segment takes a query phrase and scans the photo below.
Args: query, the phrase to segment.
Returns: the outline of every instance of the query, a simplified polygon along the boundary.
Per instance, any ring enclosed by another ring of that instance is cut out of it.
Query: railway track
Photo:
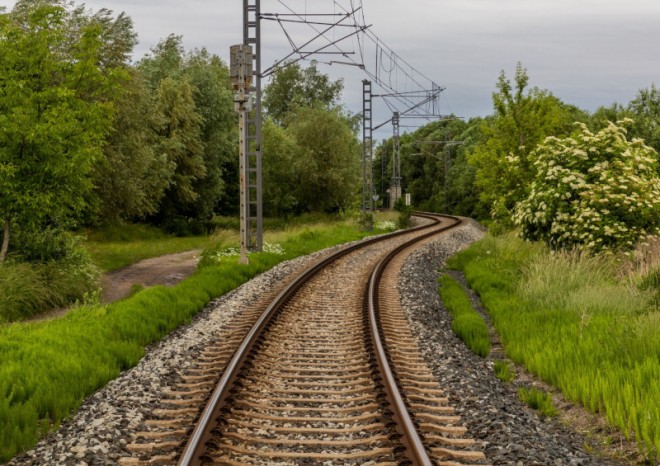
[[[399,303],[396,287],[397,273],[408,252],[418,244],[459,223],[459,218],[423,216],[431,224],[356,245],[324,259],[292,282],[272,291],[278,296],[264,310],[256,308],[243,314],[214,347],[206,349],[198,365],[182,377],[180,387],[169,394],[164,407],[154,411],[154,418],[129,448],[138,456],[121,460],[123,465],[170,464],[190,465],[220,464],[484,464],[484,456],[469,439],[416,346]],[[196,421],[193,431],[188,429]]]

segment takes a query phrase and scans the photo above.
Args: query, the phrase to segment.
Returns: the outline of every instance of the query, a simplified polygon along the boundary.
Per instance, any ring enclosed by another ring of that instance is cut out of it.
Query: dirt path
[[[115,271],[105,274],[102,278],[102,286],[101,303],[107,304],[121,299],[129,295],[133,286],[138,285],[147,287],[161,284],[171,286],[190,276],[195,271],[201,250],[192,250],[179,253],[160,256],[143,260]],[[37,314],[25,320],[34,322],[52,319],[66,314],[70,308],[57,308]]]
[[[129,294],[133,285],[140,285],[146,287],[162,284],[171,286],[179,282],[194,272],[199,258],[200,250],[193,250],[143,260],[118,270],[105,274],[102,280],[102,301],[105,305],[123,298]]]

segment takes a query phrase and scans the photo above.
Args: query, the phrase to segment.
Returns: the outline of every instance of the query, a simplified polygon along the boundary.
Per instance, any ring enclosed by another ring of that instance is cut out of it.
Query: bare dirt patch
[[[193,250],[174,254],[170,254],[142,260],[131,265],[104,275],[102,281],[102,295],[101,300],[105,304],[119,300],[129,295],[134,286],[148,287],[156,285],[162,285],[171,286],[190,276],[195,270],[199,258],[200,250]]]

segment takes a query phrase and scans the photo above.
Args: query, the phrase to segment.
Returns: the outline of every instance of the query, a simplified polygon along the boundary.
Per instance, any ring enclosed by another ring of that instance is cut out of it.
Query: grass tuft
[[[511,370],[510,366],[508,362],[503,360],[496,360],[494,364],[494,370],[496,377],[505,382],[512,382],[514,379],[514,374]]]
[[[542,391],[532,388],[519,387],[518,391],[520,399],[524,402],[531,408],[537,410],[542,414],[548,417],[553,417],[557,415],[557,412],[553,403],[550,395]]]

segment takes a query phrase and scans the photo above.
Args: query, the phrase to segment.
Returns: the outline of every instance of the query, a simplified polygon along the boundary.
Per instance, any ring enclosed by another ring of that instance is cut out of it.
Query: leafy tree
[[[130,79],[115,97],[114,101],[117,111],[113,125],[104,147],[104,156],[94,165],[94,189],[98,199],[100,219],[105,222],[142,217],[155,214],[159,207],[166,188],[170,185],[175,169],[175,162],[165,151],[159,150],[158,144],[160,140],[157,131],[160,122],[155,99],[138,70],[132,70]]]
[[[144,74],[152,89],[157,90],[157,99],[163,99],[162,86],[166,81],[169,88],[175,85],[189,88],[191,98],[189,103],[192,107],[181,114],[196,119],[196,123],[190,123],[197,128],[185,137],[177,132],[160,131],[161,138],[177,137],[170,145],[189,144],[189,154],[197,154],[201,148],[201,172],[196,161],[181,165],[182,160],[176,163],[177,170],[186,170],[196,167],[192,179],[174,177],[173,182],[184,181],[184,190],[190,190],[189,195],[169,197],[162,210],[155,218],[162,223],[168,219],[174,222],[169,226],[176,230],[193,221],[196,225],[209,219],[225,192],[224,172],[232,170],[236,173],[234,184],[239,182],[235,166],[237,158],[238,142],[228,68],[218,57],[210,54],[204,49],[185,54],[180,36],[171,35],[153,48],[151,54],[139,62],[139,69]],[[161,102],[162,110],[172,103]],[[172,115],[164,115],[166,122]]]
[[[226,194],[227,185],[238,186],[238,128],[235,113],[233,109],[233,100],[228,69],[218,56],[209,54],[206,48],[189,53],[185,58],[184,75],[193,87],[193,95],[196,110],[202,118],[201,139],[204,146],[204,162],[207,175],[196,183],[195,190],[199,195],[189,212],[190,216],[202,219],[210,218],[220,201]]]
[[[534,159],[530,155],[535,147],[549,135],[566,135],[570,133],[573,121],[586,119],[586,115],[574,107],[566,106],[547,91],[534,88],[525,92],[529,82],[527,72],[519,63],[516,68],[515,81],[513,86],[502,71],[497,83],[497,92],[493,93],[494,115],[485,119],[481,130],[485,139],[483,143],[476,146],[469,156],[469,161],[476,169],[476,184],[480,191],[480,200],[488,208],[495,219],[508,224],[516,202],[527,196],[531,181],[534,176]]]
[[[186,80],[179,81],[169,77],[161,81],[158,92],[158,114],[160,118],[158,129],[160,140],[159,149],[175,167],[170,186],[166,189],[158,215],[161,220],[170,218],[187,205],[196,201],[199,195],[195,190],[195,183],[206,175],[206,169],[203,158],[204,148],[200,136],[202,125],[202,119],[196,111],[192,94],[192,88]]]
[[[536,173],[529,196],[518,204],[514,218],[516,224],[522,227],[523,236],[528,239],[545,241],[554,248],[578,247],[594,251],[619,248],[632,249],[637,241],[648,235],[660,233],[660,179],[657,175],[658,154],[640,139],[629,141],[626,137],[626,128],[633,124],[632,120],[627,119],[609,125],[595,134],[589,131],[585,124],[579,124],[580,131],[574,136],[562,139],[550,137],[534,151]]]
[[[301,150],[299,161],[300,171],[299,185],[290,187],[296,191],[301,206],[307,211],[317,211],[336,212],[349,206],[357,191],[359,175],[360,146],[357,139],[355,118],[344,115],[340,109],[325,109],[317,107],[300,107],[286,119],[287,129]]]
[[[302,151],[290,133],[284,128],[275,124],[271,119],[266,119],[262,128],[263,142],[262,146],[263,160],[263,188],[264,216],[285,216],[300,213],[303,206],[296,187],[300,185],[300,181],[303,176],[301,172],[304,165]]]
[[[631,101],[627,108],[630,118],[635,121],[629,131],[631,136],[642,138],[649,146],[654,148],[656,152],[660,152],[660,90],[653,84],[650,89],[641,89],[635,99]]]
[[[92,21],[80,29],[79,34],[72,38],[67,27],[67,11],[60,1],[23,2],[18,3],[12,12],[0,14],[0,105],[0,216],[4,224],[3,246],[0,252],[0,260],[4,260],[9,247],[10,228],[36,232],[49,225],[60,227],[70,225],[86,207],[86,198],[92,187],[90,175],[94,161],[102,156],[101,147],[112,118],[112,109],[106,98],[122,75],[114,70],[104,70],[98,66],[102,48],[101,27]]]
[[[270,83],[264,89],[263,106],[270,118],[279,125],[284,124],[287,116],[299,107],[319,106],[329,109],[336,105],[343,89],[343,82],[340,80],[332,82],[329,76],[318,71],[314,62],[307,68],[302,68],[297,64],[286,64],[275,72]]]

